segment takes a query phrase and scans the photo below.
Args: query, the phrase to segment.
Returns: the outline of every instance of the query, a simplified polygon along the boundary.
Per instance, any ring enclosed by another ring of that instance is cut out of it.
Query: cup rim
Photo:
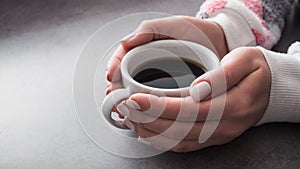
[[[122,76],[126,76],[125,78],[127,79],[129,83],[139,87],[140,88],[145,89],[148,91],[152,91],[164,93],[173,92],[180,92],[188,91],[190,87],[190,86],[178,88],[169,88],[171,89],[165,88],[160,88],[148,86],[138,82],[133,79],[132,75],[130,75],[126,66],[130,60],[131,59],[126,59],[124,58],[134,57],[136,52],[155,47],[160,46],[178,46],[178,45],[190,48],[193,52],[201,50],[202,53],[205,53],[212,58],[212,60],[216,61],[217,64],[220,65],[219,60],[215,53],[206,47],[200,44],[195,43],[190,41],[180,40],[156,40],[158,41],[153,41],[148,43],[141,46],[139,46],[129,51],[124,57],[121,63],[121,72]]]

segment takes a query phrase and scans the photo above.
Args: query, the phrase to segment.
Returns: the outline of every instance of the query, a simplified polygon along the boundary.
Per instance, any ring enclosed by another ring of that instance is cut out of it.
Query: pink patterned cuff
[[[204,18],[213,18],[227,10],[226,14],[236,13],[242,17],[247,23],[247,25],[251,31],[251,32],[255,38],[256,44],[264,47],[269,49],[275,44],[276,40],[275,38],[266,27],[265,21],[263,19],[263,7],[259,1],[255,0],[207,0],[201,6],[197,16]],[[231,22],[227,20],[221,21],[219,19],[218,24],[224,29],[221,25],[227,25],[232,23],[219,23],[222,22]],[[226,39],[230,39],[232,38],[227,36],[225,32]],[[238,25],[238,22],[233,25]],[[246,29],[244,28],[237,28],[240,29]],[[227,12],[231,10],[233,12]],[[241,27],[246,25],[240,25]],[[237,45],[232,45],[235,46]]]

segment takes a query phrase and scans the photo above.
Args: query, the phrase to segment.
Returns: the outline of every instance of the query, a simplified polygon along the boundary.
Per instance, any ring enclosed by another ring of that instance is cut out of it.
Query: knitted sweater
[[[229,51],[241,46],[259,46],[263,53],[271,71],[271,78],[272,76],[269,104],[262,118],[257,124],[258,125],[270,122],[300,122],[300,91],[298,88],[300,85],[300,43],[298,42],[294,43],[289,49],[287,54],[273,52],[268,50],[275,44],[277,43],[281,35],[281,32],[284,26],[284,19],[289,13],[293,4],[293,0],[211,0],[207,0],[202,5],[199,12],[197,13],[197,17],[211,20],[219,24],[224,31]]]

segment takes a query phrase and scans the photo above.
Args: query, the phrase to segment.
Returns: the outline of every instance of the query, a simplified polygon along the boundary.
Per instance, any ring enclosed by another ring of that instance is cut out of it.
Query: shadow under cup
[[[121,72],[123,88],[112,91],[110,94],[106,96],[102,103],[101,109],[105,119],[110,124],[118,128],[128,128],[120,121],[116,121],[111,118],[111,110],[114,105],[127,98],[134,93],[147,93],[159,96],[180,97],[184,97],[189,96],[189,87],[192,81],[205,72],[219,67],[219,61],[217,56],[209,49],[201,45],[192,42],[177,40],[159,40],[161,41],[156,41],[134,48],[125,55],[121,63]]]

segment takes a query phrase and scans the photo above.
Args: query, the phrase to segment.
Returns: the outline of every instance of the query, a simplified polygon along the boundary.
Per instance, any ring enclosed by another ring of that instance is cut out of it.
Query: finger
[[[121,79],[120,66],[119,68],[122,59],[125,55],[127,52],[127,50],[123,47],[125,46],[120,45],[116,50],[112,56],[109,60],[107,66],[107,72],[106,76],[108,81],[111,82],[121,81],[119,80]]]
[[[149,42],[153,40],[154,40],[154,36],[152,32],[150,31],[152,30],[141,30],[141,31],[135,34],[134,37],[126,41],[121,41],[121,43],[124,47],[125,48],[128,50],[129,50],[135,47]]]
[[[147,123],[155,120],[158,117],[152,116],[143,112],[139,111],[135,109],[134,109],[125,103],[129,101],[122,101],[117,107],[118,112],[124,116],[126,116],[132,121],[138,123]]]
[[[140,124],[142,125],[140,126],[156,133],[159,133],[165,136],[170,138],[180,140],[178,139],[191,140],[198,140],[200,136],[201,131],[202,132],[202,136],[206,136],[210,133],[214,133],[208,137],[210,137],[215,139],[220,138],[226,138],[226,130],[230,130],[231,123],[228,123],[228,121],[207,121],[207,123],[201,122],[197,122],[193,123],[187,122],[176,121],[165,119],[159,118],[151,122],[147,123]],[[218,127],[214,130],[215,125],[216,126]],[[204,123],[206,126],[205,130],[204,127]],[[213,130],[215,131],[210,131]]]
[[[108,87],[105,92],[106,96],[107,95],[112,91],[111,88],[112,87]]]
[[[212,27],[212,23],[207,22],[203,22],[200,20],[192,17],[180,16],[174,16],[170,17],[162,18],[157,19],[144,21],[141,23],[136,31],[136,37],[129,40],[123,45],[130,47],[128,49],[136,46],[153,40],[166,39],[175,39],[186,40],[201,44],[209,48],[215,52],[214,46],[211,42],[206,34],[210,34],[208,33],[213,31],[209,30],[208,32],[208,28]],[[139,35],[140,39],[138,37]]]
[[[160,97],[153,95],[149,94],[137,93],[138,94],[133,94],[126,102],[127,106],[128,106],[139,111],[140,112],[145,113],[151,116],[170,119],[175,120],[175,119],[181,121],[201,121],[205,119],[206,119],[207,114],[198,114],[199,108],[201,108],[202,104],[203,103],[196,102],[190,97],[181,98],[175,97]],[[131,116],[135,116],[137,113],[132,112]]]
[[[224,92],[229,89],[235,85],[245,77],[257,69],[257,65],[253,61],[252,56],[249,56],[249,51],[240,48],[231,52],[222,59],[221,63],[221,67],[215,70],[210,71],[206,73],[198,78],[191,84],[190,93],[194,100],[198,102],[205,98],[209,95],[212,97],[216,96]]]
[[[179,122],[181,121],[176,121],[177,124],[174,124],[174,121],[166,119],[158,118],[151,122],[138,125],[142,128],[152,131],[155,135],[159,134],[169,138],[178,139],[183,139],[190,140],[194,139],[197,140],[200,136],[200,130],[202,135],[201,140],[205,140],[208,138],[213,138],[217,140],[220,140],[224,142],[228,142],[235,138],[244,132],[245,127],[239,127],[239,121],[233,122],[233,119],[225,120],[221,120],[220,124],[218,124],[218,121],[207,121],[207,123],[195,123],[194,126],[193,123],[187,124]],[[229,115],[231,112],[225,109],[225,113],[226,111]],[[231,108],[233,104],[225,107]],[[143,114],[143,111],[138,113]],[[217,98],[212,98],[215,99]],[[233,102],[228,102],[231,103]]]
[[[155,40],[164,39],[168,39],[168,36],[165,35],[168,33],[168,29],[163,32],[159,31],[163,26],[164,25],[161,25],[165,19],[155,19],[153,20],[146,20],[141,23],[136,30],[134,36],[126,40],[122,40],[121,42],[124,47],[128,50],[129,50],[135,47],[149,42]],[[167,26],[167,29],[171,27],[169,26]]]
[[[141,124],[139,125],[156,133],[159,133],[164,135],[170,138],[177,139],[198,139],[204,123],[199,122],[193,123],[195,122],[182,122],[163,118],[159,118],[152,116],[147,113],[142,112],[127,106],[128,109],[124,111],[124,107],[122,106],[126,106],[125,102],[122,102],[119,106],[118,104],[118,109],[123,115],[128,117],[132,122]],[[124,114],[123,112],[128,112]]]
[[[171,149],[170,151],[181,153],[184,152],[189,152],[198,150],[215,145],[218,145],[218,142],[215,140],[209,140],[203,143],[199,143],[198,141],[186,140],[184,140],[182,141]]]
[[[156,19],[143,21],[139,26],[135,32],[135,36],[134,37],[122,42],[122,43],[128,50],[133,48],[137,46],[154,40],[167,39],[175,39],[186,40],[198,43],[213,49],[215,49],[211,47],[213,46],[207,36],[195,25],[192,23],[201,22],[200,20],[192,19],[192,17],[178,16],[174,16],[170,17]]]
[[[108,81],[116,81],[120,80],[120,70],[119,66],[121,61],[127,52],[133,48],[140,45],[144,44],[153,40],[162,39],[167,39],[167,36],[161,35],[158,34],[160,33],[156,30],[161,26],[160,24],[162,21],[158,19],[158,20],[145,21],[140,24],[134,34],[133,32],[131,36],[130,34],[129,39],[125,39],[127,38],[120,40],[121,44],[116,50],[113,55],[110,59],[108,63],[107,70],[107,77]]]
[[[111,82],[110,89],[111,87],[111,91],[118,89],[123,88],[123,86],[121,82],[119,81],[115,82]]]
[[[140,93],[134,94],[126,101],[126,105],[130,110],[130,117],[136,121],[145,123],[153,121],[156,118],[149,119],[145,118],[146,115],[152,117],[152,116],[171,120],[175,120],[185,122],[193,122],[214,121],[224,119],[232,119],[232,112],[240,111],[239,110],[240,105],[236,104],[237,102],[236,98],[241,98],[242,95],[237,95],[237,93],[246,93],[242,91],[243,92],[231,92],[234,94],[224,93],[211,99],[199,102],[195,102],[191,97],[180,98],[172,97],[159,97],[154,95],[148,94],[144,94]],[[146,119],[144,121],[141,119]]]
[[[153,116],[172,120],[176,120],[186,122],[195,122],[195,121],[199,122],[209,120],[220,120],[220,113],[222,116],[222,118],[227,118],[227,114],[222,115],[223,111],[225,112],[229,112],[233,111],[235,107],[225,107],[226,95],[219,96],[212,100],[207,100],[200,102],[196,102],[190,97],[181,98],[173,97],[159,97],[154,95],[138,93],[131,96],[126,103],[127,106],[139,111],[131,111],[131,117],[135,118],[136,115],[141,116],[142,113],[150,115],[148,116]],[[232,104],[231,100],[226,104]]]
[[[107,96],[111,91],[118,89],[123,88],[123,86],[121,82],[112,82],[108,84],[106,90],[105,94],[106,93]]]
[[[171,139],[163,135],[159,135],[156,133],[146,129],[139,126],[139,124],[133,124],[135,125],[135,129],[137,133],[139,136],[138,141],[144,144],[146,144],[156,149],[163,151],[164,151],[185,152],[197,150],[210,146],[218,144],[218,141],[212,139],[208,139],[206,142],[202,143],[198,143],[198,141],[196,140],[177,140]]]

